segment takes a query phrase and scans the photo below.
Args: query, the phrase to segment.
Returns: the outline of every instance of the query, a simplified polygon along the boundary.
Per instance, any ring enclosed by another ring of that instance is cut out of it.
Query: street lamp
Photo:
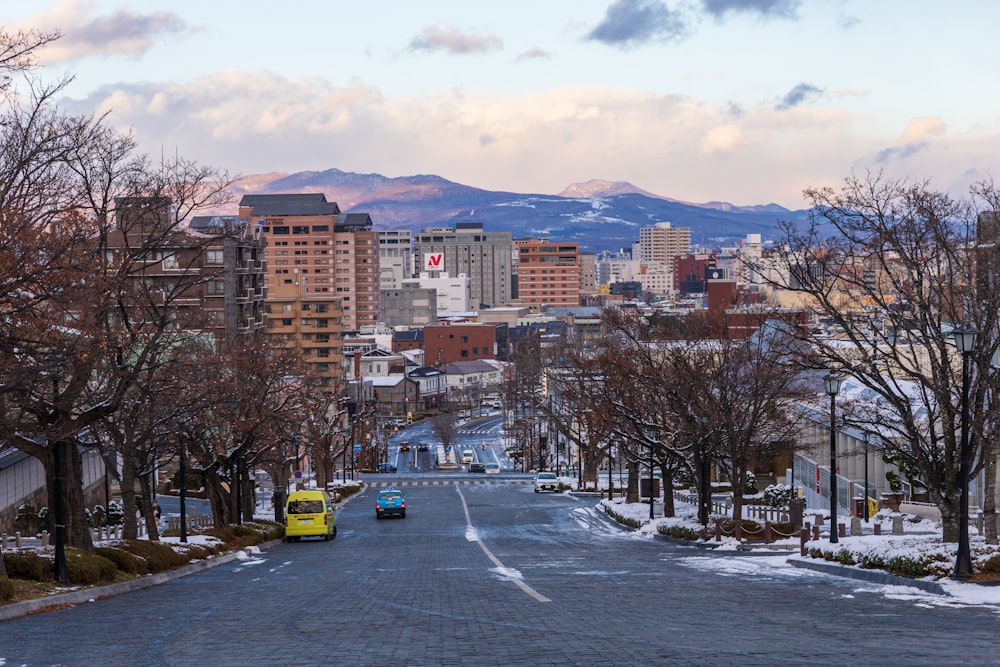
[[[960,481],[961,487],[960,506],[959,542],[953,577],[955,579],[963,580],[971,578],[973,571],[968,530],[969,522],[969,497],[968,490],[970,470],[969,397],[971,380],[970,376],[969,359],[976,344],[978,332],[975,328],[958,327],[953,332],[956,347],[962,355],[961,433],[960,450]]]
[[[869,433],[865,432],[863,436],[865,457],[864,464],[864,490],[863,494],[864,516],[864,520],[866,523],[870,520],[869,511],[868,497],[867,497],[869,481],[869,464],[868,460],[869,450]]]
[[[837,486],[836,449],[836,396],[840,391],[842,380],[839,376],[829,373],[824,378],[825,392],[830,395],[830,502],[831,514],[830,543],[837,543],[839,529],[837,517]]]

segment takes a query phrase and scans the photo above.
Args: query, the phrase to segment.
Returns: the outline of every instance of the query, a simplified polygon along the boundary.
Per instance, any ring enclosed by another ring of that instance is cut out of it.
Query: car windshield
[[[537,479],[556,479],[556,475],[553,473],[539,473],[537,477],[539,478]]]
[[[399,492],[384,492],[379,494],[381,499],[386,499],[393,500],[402,498],[402,494]]]

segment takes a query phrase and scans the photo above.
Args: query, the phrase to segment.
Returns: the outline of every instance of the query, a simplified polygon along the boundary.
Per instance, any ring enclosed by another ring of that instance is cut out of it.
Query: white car
[[[491,473],[495,474],[501,472],[501,469],[499,463],[491,462],[485,463],[485,473]]]
[[[552,472],[537,472],[534,482],[534,489],[535,493],[547,490],[555,492],[559,490],[559,485],[557,475]]]

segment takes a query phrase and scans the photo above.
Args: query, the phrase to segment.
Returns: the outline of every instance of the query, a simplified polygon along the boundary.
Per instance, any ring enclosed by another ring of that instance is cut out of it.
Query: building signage
[[[440,252],[435,253],[424,253],[424,271],[440,271],[444,269],[444,253]]]

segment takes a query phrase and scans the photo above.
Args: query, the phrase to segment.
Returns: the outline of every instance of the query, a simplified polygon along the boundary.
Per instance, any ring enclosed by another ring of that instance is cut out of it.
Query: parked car
[[[500,473],[501,469],[499,463],[491,462],[485,463],[485,473]]]
[[[479,462],[473,462],[469,464],[468,471],[471,473],[485,473],[487,470],[486,464]]]
[[[380,519],[386,516],[390,516],[397,515],[405,519],[405,498],[402,492],[396,488],[389,487],[379,492],[376,498],[376,518]]]
[[[546,490],[556,492],[559,488],[558,480],[556,474],[552,472],[537,472],[534,482],[534,489],[535,493]]]
[[[379,463],[376,468],[377,472],[382,473],[396,473],[398,468],[390,463]]]

